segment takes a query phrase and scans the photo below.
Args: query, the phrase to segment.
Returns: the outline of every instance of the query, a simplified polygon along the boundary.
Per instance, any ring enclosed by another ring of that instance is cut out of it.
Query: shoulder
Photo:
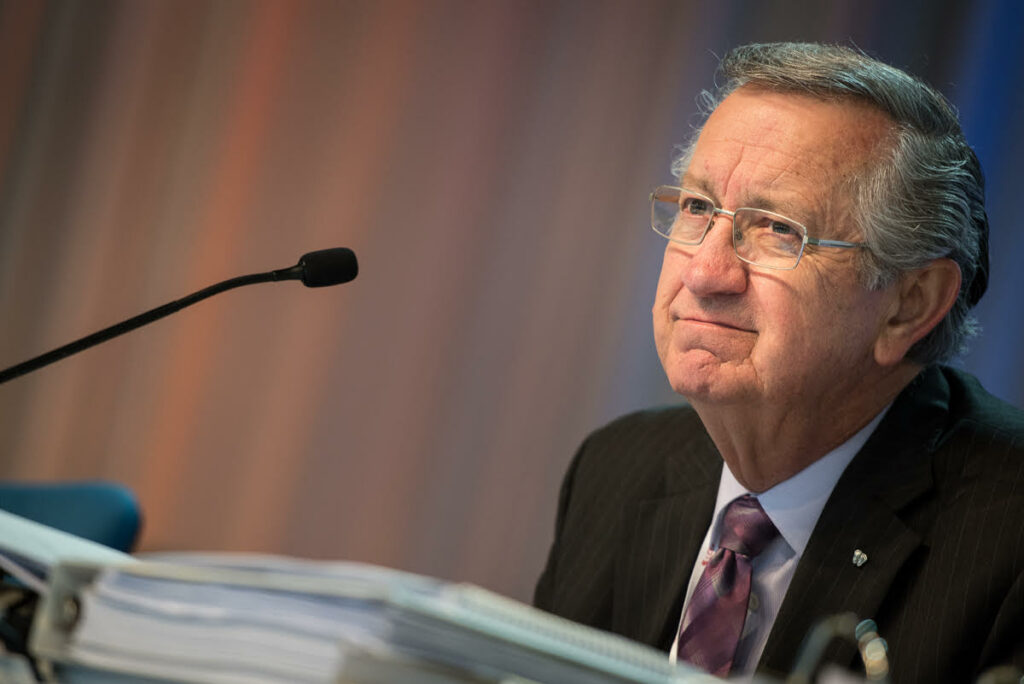
[[[577,467],[619,470],[632,469],[640,465],[651,467],[675,458],[689,458],[695,452],[704,452],[715,449],[696,413],[687,403],[641,410],[620,417],[593,431],[584,441],[577,455]]]
[[[984,481],[1001,481],[1017,491],[1018,497],[1024,501],[1024,488],[1014,486],[1024,474],[1024,412],[987,392],[976,378],[963,371],[950,368],[940,368],[942,376],[948,388],[948,409],[945,421],[935,433],[935,446],[940,457],[935,463],[936,475],[941,482],[944,475],[957,481],[957,489]]]
[[[687,404],[680,404],[640,410],[620,417],[597,429],[588,436],[587,442],[604,446],[626,442],[643,448],[666,447],[685,442],[704,433],[703,427],[694,409]]]
[[[618,418],[591,433],[583,442],[572,461],[564,483],[564,496],[571,492],[576,504],[605,506],[626,500],[661,496],[671,490],[678,480],[709,480],[718,478],[721,460],[695,411],[690,406],[683,404],[638,411]]]
[[[611,629],[611,595],[613,588],[614,564],[628,535],[624,530],[634,528],[628,522],[637,507],[679,491],[683,482],[690,490],[715,491],[722,462],[694,410],[686,404],[634,412],[616,419],[592,432],[578,449],[564,478],[560,492],[554,542],[535,594],[536,606],[590,625]]]
[[[1024,412],[987,392],[976,378],[961,370],[943,366],[931,366],[923,370],[903,391],[891,407],[877,433],[882,442],[913,453],[943,453],[976,461],[998,452],[1021,452],[1024,448]]]
[[[958,431],[970,430],[983,432],[999,439],[1020,443],[1024,438],[1024,412],[989,393],[974,376],[955,368],[941,367],[940,371],[949,388],[949,427],[951,431]]]

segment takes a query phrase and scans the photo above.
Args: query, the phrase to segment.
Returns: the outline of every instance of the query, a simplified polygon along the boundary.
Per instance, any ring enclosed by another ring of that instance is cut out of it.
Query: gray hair
[[[874,290],[892,284],[906,271],[921,267],[935,259],[948,257],[958,264],[962,274],[961,289],[951,310],[939,324],[908,351],[908,358],[922,364],[945,361],[965,350],[967,340],[978,332],[977,321],[969,311],[985,293],[988,277],[988,223],[984,205],[984,180],[978,159],[964,138],[955,110],[942,95],[915,77],[847,47],[800,43],[778,43],[741,46],[728,53],[719,67],[727,81],[713,93],[702,93],[704,115],[708,115],[728,94],[747,84],[773,91],[802,94],[828,100],[851,98],[874,105],[895,122],[889,150],[854,181],[854,219],[869,248],[862,250],[861,270],[865,284]],[[700,129],[672,164],[673,173],[680,178],[690,162]]]

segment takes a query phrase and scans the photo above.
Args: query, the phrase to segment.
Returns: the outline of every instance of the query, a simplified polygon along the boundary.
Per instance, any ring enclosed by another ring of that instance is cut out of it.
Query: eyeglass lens
[[[750,263],[771,268],[794,269],[803,251],[806,232],[802,225],[783,216],[765,210],[741,208],[732,215],[733,244],[737,256]],[[709,198],[684,190],[663,186],[652,192],[652,226],[656,232],[673,241],[691,245],[700,244],[718,214],[722,214]]]

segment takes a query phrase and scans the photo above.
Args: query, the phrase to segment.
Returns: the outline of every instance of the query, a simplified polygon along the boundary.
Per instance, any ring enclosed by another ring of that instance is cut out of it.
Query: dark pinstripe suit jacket
[[[889,644],[893,682],[968,682],[994,664],[1013,663],[1024,670],[1024,413],[990,396],[970,375],[945,367],[925,369],[900,395],[876,431],[841,476],[813,532],[767,642],[758,670],[777,674],[789,672],[807,630],[821,617],[847,611],[875,619]],[[555,540],[535,594],[535,604],[551,612],[667,650],[672,641],[689,577],[713,511],[722,461],[695,413],[686,406],[631,414],[590,435],[573,460],[561,490]],[[855,648],[837,642],[828,656],[847,667],[856,664]],[[854,549],[864,550],[869,560],[860,568],[851,563]]]

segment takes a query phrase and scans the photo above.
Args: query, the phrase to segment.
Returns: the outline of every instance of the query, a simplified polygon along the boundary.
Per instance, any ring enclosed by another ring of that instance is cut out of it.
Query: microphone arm
[[[876,623],[869,619],[859,621],[853,613],[845,613],[827,617],[819,621],[806,636],[799,652],[793,669],[783,684],[809,684],[815,680],[815,675],[825,653],[826,647],[836,638],[847,640],[857,644],[867,679],[871,681],[888,681],[889,667],[886,642],[878,635]]]
[[[347,248],[334,248],[309,253],[303,256],[297,265],[289,268],[232,278],[210,286],[179,299],[155,308],[6,369],[0,372],[0,384],[21,376],[164,317],[221,292],[243,286],[263,282],[300,279],[307,287],[316,287],[347,282],[355,278],[358,271],[355,255]]]

